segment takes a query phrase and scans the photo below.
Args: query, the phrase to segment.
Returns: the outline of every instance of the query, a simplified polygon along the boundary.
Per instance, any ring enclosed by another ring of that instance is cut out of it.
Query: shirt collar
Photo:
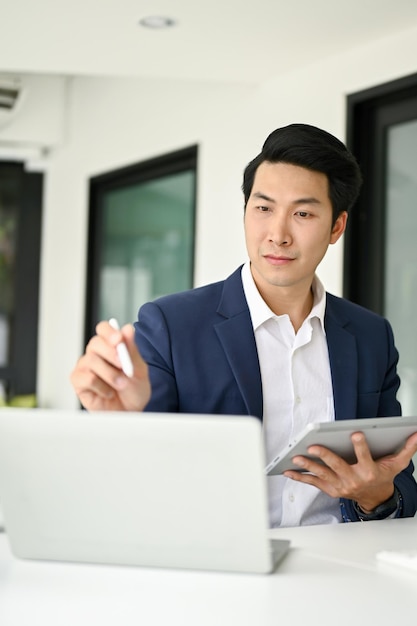
[[[262,298],[255,284],[250,268],[250,263],[248,260],[242,267],[241,275],[244,291],[251,317],[254,332],[268,319],[277,317]],[[318,318],[323,331],[325,333],[324,320],[326,301],[326,293],[323,285],[316,274],[312,282],[313,297],[313,306],[309,314],[306,319]]]

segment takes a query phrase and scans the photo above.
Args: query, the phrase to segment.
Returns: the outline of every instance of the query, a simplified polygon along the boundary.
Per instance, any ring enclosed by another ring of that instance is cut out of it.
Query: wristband
[[[368,513],[364,513],[356,501],[353,501],[353,507],[358,516],[361,521],[381,520],[387,518],[399,509],[402,501],[401,495],[396,486],[394,486],[394,493],[389,499],[379,505]]]

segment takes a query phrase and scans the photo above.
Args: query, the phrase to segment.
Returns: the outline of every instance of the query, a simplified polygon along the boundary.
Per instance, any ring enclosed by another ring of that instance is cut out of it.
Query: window
[[[187,289],[193,287],[197,150],[196,146],[93,178],[90,182],[89,247],[87,290],[86,343],[92,335],[98,320],[116,317],[121,324],[135,321],[140,305],[159,296]]]
[[[4,162],[0,162],[0,401],[15,399],[22,396],[34,396],[36,389],[37,340],[38,324],[38,301],[40,253],[43,174],[29,173],[24,170],[23,164]]]
[[[393,326],[397,347],[400,353],[399,372],[402,383],[399,394],[404,414],[414,414],[417,410],[417,337],[415,331],[415,315],[417,308],[417,249],[415,243],[417,223],[417,74],[348,97],[348,144],[359,161],[364,177],[364,186],[358,203],[349,218],[345,241],[344,282],[344,296],[387,317]]]

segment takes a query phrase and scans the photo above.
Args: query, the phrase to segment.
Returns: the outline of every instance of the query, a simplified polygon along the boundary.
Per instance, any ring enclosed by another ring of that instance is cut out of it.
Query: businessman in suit
[[[399,382],[396,368],[398,357],[389,321],[359,306],[325,292],[315,272],[329,245],[336,243],[345,231],[348,213],[358,197],[362,177],[354,157],[340,141],[323,130],[304,124],[293,124],[271,132],[258,156],[246,166],[243,182],[245,236],[249,260],[224,281],[159,299],[140,308],[138,321],[117,331],[102,321],[71,375],[74,388],[86,409],[256,415],[262,420],[268,461],[310,422],[400,415],[401,408],[396,398]],[[413,516],[417,509],[417,485],[413,477],[412,457],[417,451],[417,434],[413,435],[398,454],[374,461],[362,432],[352,436],[357,462],[350,465],[325,447],[315,446],[313,452],[323,463],[296,456],[295,463],[307,472],[291,472],[268,478],[270,518],[271,527],[367,520]],[[134,377],[124,376],[115,346],[123,339],[134,363]]]

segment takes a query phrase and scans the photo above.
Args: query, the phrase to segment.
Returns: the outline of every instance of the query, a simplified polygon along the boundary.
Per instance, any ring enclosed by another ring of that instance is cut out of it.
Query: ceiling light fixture
[[[144,27],[156,29],[161,29],[168,28],[173,26],[177,23],[171,18],[163,16],[148,16],[143,18],[139,22],[139,24]]]

